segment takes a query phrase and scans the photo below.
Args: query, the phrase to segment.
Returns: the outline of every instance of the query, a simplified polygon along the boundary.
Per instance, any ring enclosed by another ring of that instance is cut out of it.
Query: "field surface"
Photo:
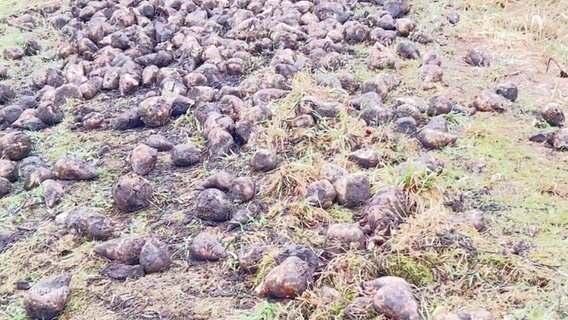
[[[68,296],[60,297],[59,319],[323,319],[568,319],[568,151],[568,130],[563,128],[568,99],[568,0],[310,1],[263,0],[97,1],[0,0],[0,319],[29,319],[32,287],[48,277],[71,274]],[[389,284],[380,288],[368,281],[387,276],[401,277],[408,285]],[[128,276],[117,275],[117,267],[129,270]]]

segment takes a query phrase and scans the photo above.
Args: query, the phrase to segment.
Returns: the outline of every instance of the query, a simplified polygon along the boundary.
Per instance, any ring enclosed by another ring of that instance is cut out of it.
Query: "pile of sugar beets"
[[[57,206],[69,181],[97,179],[96,165],[69,155],[63,156],[52,166],[33,154],[32,140],[24,131],[38,131],[62,122],[72,116],[73,128],[79,130],[122,130],[165,126],[174,118],[190,114],[200,123],[207,146],[205,151],[188,144],[173,145],[165,136],[153,135],[133,149],[130,156],[131,172],[119,178],[111,189],[118,210],[132,212],[149,207],[153,189],[151,183],[144,178],[155,166],[159,152],[170,152],[173,166],[190,167],[207,158],[212,161],[230,153],[238,152],[253,139],[261,123],[272,120],[271,102],[285,97],[291,91],[291,80],[299,71],[312,70],[330,71],[315,76],[315,84],[342,92],[345,98],[338,101],[327,101],[311,96],[302,97],[294,116],[287,120],[291,129],[315,127],[323,118],[336,118],[342,111],[372,127],[393,122],[395,132],[419,142],[424,149],[438,149],[455,142],[459,134],[450,131],[443,115],[454,111],[470,115],[478,111],[504,112],[517,98],[517,87],[511,82],[501,83],[481,92],[468,107],[459,106],[446,96],[436,95],[426,102],[414,97],[399,97],[389,106],[384,101],[400,82],[387,71],[396,69],[397,59],[418,59],[422,62],[418,76],[425,90],[435,88],[443,79],[442,58],[434,52],[422,53],[417,49],[435,40],[406,15],[411,9],[408,1],[366,1],[364,13],[357,15],[352,12],[358,1],[220,0],[166,1],[108,0],[98,1],[76,0],[68,12],[61,13],[58,5],[44,6],[40,12],[69,39],[59,46],[56,55],[64,64],[33,75],[29,80],[38,93],[27,95],[11,81],[9,68],[0,66],[0,127],[0,197],[14,192],[12,182],[23,179],[26,191],[42,185],[45,205],[52,208]],[[366,250],[369,243],[382,245],[415,210],[404,189],[393,186],[384,188],[371,195],[370,180],[363,169],[376,167],[382,161],[376,151],[362,146],[348,155],[363,171],[351,172],[331,163],[323,165],[319,179],[309,186],[305,195],[310,204],[328,209],[334,202],[360,212],[361,220],[356,223],[332,224],[328,228],[322,257],[332,257],[350,250]],[[120,236],[119,224],[97,208],[77,207],[58,214],[55,221],[79,236],[102,242],[93,251],[113,261],[101,274],[120,281],[155,272],[166,272],[172,262],[168,247],[156,237]],[[251,212],[245,204],[254,198],[259,187],[253,178],[222,171],[205,180],[195,205],[196,215],[203,220],[232,225],[244,224],[259,212]],[[255,291],[260,297],[295,298],[312,284],[314,272],[323,267],[322,258],[306,247],[288,243],[276,258],[277,266],[269,272]],[[411,285],[402,278],[387,276],[362,283],[366,296],[356,297],[345,309],[346,317],[356,319],[373,310],[389,319],[419,319],[419,306]],[[25,299],[26,310],[32,318],[51,319],[63,311],[68,299],[71,274],[44,278],[29,289]],[[192,260],[216,261],[226,258],[227,252],[216,237],[206,231],[194,237],[189,249]],[[361,83],[353,74],[340,71],[349,56],[355,54],[352,45],[361,43],[372,46],[365,62],[369,70],[381,71],[375,78]],[[251,175],[275,170],[281,161],[275,150],[248,148],[255,151],[250,161]],[[253,274],[270,246],[259,243],[241,248],[239,255],[240,269]],[[6,47],[2,53],[6,59],[25,60],[26,56],[42,54],[49,57],[35,38],[29,36],[22,46]],[[427,173],[440,172],[445,165],[427,153],[407,163]],[[558,150],[568,147],[568,133],[562,130],[537,134],[535,140],[548,141]],[[479,212],[461,212],[454,217],[456,222],[470,224],[480,232],[486,227]],[[490,67],[490,60],[487,54],[472,47],[463,59],[474,67]],[[440,319],[493,319],[486,311],[469,313],[462,310],[457,314],[444,315]],[[563,114],[551,105],[541,113],[548,123],[563,125]],[[14,24],[32,30],[37,23],[33,15],[26,14],[13,19]],[[70,115],[63,114],[62,107],[69,98],[86,101]],[[138,102],[124,109],[112,106],[112,100],[121,95]],[[86,100],[111,101],[108,108],[92,109]],[[448,26],[459,22],[459,16],[452,12],[448,17]],[[264,64],[267,73],[249,75]],[[262,64],[253,64],[254,59],[261,59]]]

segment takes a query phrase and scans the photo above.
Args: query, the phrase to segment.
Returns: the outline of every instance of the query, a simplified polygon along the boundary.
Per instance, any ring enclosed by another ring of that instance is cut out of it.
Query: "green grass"
[[[451,192],[466,192],[484,189],[489,190],[489,194],[480,196],[476,201],[476,205],[499,205],[502,209],[494,213],[484,214],[490,222],[489,234],[496,239],[493,245],[504,246],[508,243],[516,243],[522,239],[530,243],[534,243],[535,247],[525,259],[511,259],[493,254],[486,254],[483,263],[498,270],[508,266],[516,276],[512,280],[511,286],[508,292],[512,299],[518,299],[527,294],[527,289],[534,299],[565,304],[562,292],[567,290],[568,278],[566,264],[568,260],[568,251],[564,234],[565,228],[568,224],[568,202],[565,197],[552,194],[548,190],[561,192],[567,188],[568,174],[568,158],[566,153],[553,153],[551,149],[528,142],[528,135],[532,131],[530,119],[509,114],[503,115],[492,115],[482,114],[477,116],[468,123],[456,149],[444,150],[443,158],[453,166],[442,175],[441,186]],[[506,319],[530,318],[555,319],[566,313],[566,309],[542,302],[532,302],[524,306],[507,305]],[[527,288],[523,283],[530,285],[532,276],[527,271],[537,266],[544,266],[549,269],[544,277],[554,285],[543,288]],[[481,173],[470,173],[467,168],[478,161],[486,165]],[[537,226],[539,231],[534,238],[529,237],[528,230],[531,226]]]
[[[15,301],[11,301],[7,306],[6,304],[4,311],[0,311],[0,315],[3,319],[16,320],[23,320],[28,319],[26,312],[23,306],[23,299],[19,299]]]
[[[57,60],[53,59],[45,61],[43,56],[46,52],[57,49],[60,43],[64,38],[58,31],[54,29],[50,23],[39,15],[39,13],[32,14],[35,24],[34,29],[29,31],[17,27],[13,19],[19,17],[19,15],[33,8],[39,8],[44,5],[52,3],[51,1],[43,0],[20,1],[14,0],[0,0],[0,46],[1,50],[11,46],[23,46],[26,37],[32,37],[38,41],[42,48],[42,52],[38,55],[24,57],[23,60],[6,60],[0,51],[0,64],[5,65],[9,67],[9,74],[12,79],[25,81],[30,84],[30,76],[37,73],[44,72],[49,68],[58,65]],[[62,1],[62,6],[66,5],[69,1]],[[31,63],[34,67],[29,67]]]
[[[4,48],[15,45],[20,46],[24,45],[24,39],[25,33],[19,29],[18,28],[10,27],[3,27],[5,28],[0,31],[0,44]]]
[[[8,197],[0,198],[0,231],[13,231],[17,225],[40,218],[44,215],[45,211],[42,205],[42,198],[40,194],[41,189],[37,188],[29,191],[23,191]],[[23,183],[16,183],[14,189],[23,188]]]
[[[234,319],[243,320],[261,320],[276,319],[279,312],[279,308],[278,305],[274,304],[264,301],[264,302],[256,306],[254,310],[247,312],[243,312],[243,314],[236,317]]]

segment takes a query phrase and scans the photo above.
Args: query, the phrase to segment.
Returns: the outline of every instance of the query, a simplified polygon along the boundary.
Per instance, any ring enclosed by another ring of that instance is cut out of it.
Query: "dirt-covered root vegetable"
[[[40,120],[47,125],[52,126],[50,125],[55,125],[63,121],[64,117],[63,112],[60,107],[50,102],[41,102],[38,106],[36,110],[36,117]]]
[[[141,250],[139,260],[140,264],[144,269],[145,274],[151,273],[160,272],[167,269],[171,264],[171,255],[166,245],[166,244],[155,238],[152,238],[147,240]]]
[[[429,32],[422,28],[416,28],[409,34],[408,38],[412,41],[422,44],[429,44],[433,42],[434,42],[434,36]]]
[[[7,195],[11,192],[12,188],[12,184],[8,179],[1,177],[0,178],[0,198],[1,198]]]
[[[17,162],[8,160],[0,159],[0,177],[5,178],[11,182],[13,182],[17,181],[19,177],[18,168],[18,164]]]
[[[203,220],[221,222],[231,219],[235,207],[225,193],[217,189],[205,189],[197,196],[196,211],[196,216]]]
[[[397,47],[396,51],[399,56],[405,59],[420,59],[421,55],[421,54],[416,47],[413,42],[406,40],[402,40]]]
[[[33,147],[31,139],[28,135],[19,131],[11,132],[0,138],[0,153],[3,157],[3,158],[15,161],[21,160],[26,157],[31,153]]]
[[[13,89],[10,85],[4,83],[0,83],[0,104],[4,104],[15,98],[16,95],[14,90]]]
[[[161,135],[157,134],[153,134],[148,137],[146,144],[147,145],[159,151],[166,151],[171,150],[174,146],[172,142],[171,142],[165,137]]]
[[[293,256],[286,258],[282,263],[271,270],[265,277],[260,285],[254,291],[261,297],[284,298],[294,298],[302,294],[307,288],[312,279],[312,273],[307,263],[298,257]]]
[[[43,85],[53,86],[51,87],[57,88],[65,84],[66,81],[65,76],[62,71],[56,68],[49,68],[45,74],[45,84]]]
[[[202,182],[201,187],[205,189],[213,188],[218,189],[222,191],[229,191],[232,182],[236,177],[232,174],[225,171],[221,171],[207,178]]]
[[[4,80],[10,78],[9,71],[8,67],[4,65],[0,65],[0,80]]]
[[[309,185],[306,191],[305,198],[311,205],[316,206],[320,206],[325,209],[326,209],[332,206],[336,198],[337,194],[333,185],[330,181],[326,180],[320,180],[314,182]]]
[[[113,187],[112,192],[113,198],[118,208],[123,211],[128,212],[133,212],[147,207],[150,203],[152,195],[152,188],[149,182],[145,179],[134,173],[128,173],[128,174],[121,176]]]
[[[81,236],[82,236],[97,240],[105,240],[111,238],[114,232],[114,222],[107,216],[98,212],[95,208],[81,207],[76,207],[65,213],[65,224],[67,228],[74,231]]]
[[[548,128],[546,129],[540,130],[533,134],[529,137],[529,141],[540,143],[547,142],[551,144],[552,144],[552,140],[555,133],[556,133],[557,129],[552,128]]]
[[[253,221],[254,217],[254,214],[249,210],[245,208],[243,209],[237,210],[233,215],[231,219],[227,228],[227,231],[229,231],[239,227],[241,227]]]
[[[135,279],[145,276],[144,269],[141,265],[128,265],[120,263],[114,263],[100,271],[100,275],[107,276],[112,279],[119,281],[124,281],[128,279]]]
[[[402,37],[408,37],[417,27],[417,25],[415,21],[409,18],[398,18],[400,19],[396,19],[395,24],[396,30],[398,35]]]
[[[268,88],[266,89],[262,89],[256,92],[252,97],[253,104],[256,106],[262,106],[266,105],[270,102],[281,98],[286,95],[289,91],[278,89],[272,88]]]
[[[380,158],[376,151],[369,148],[363,148],[353,152],[349,154],[348,159],[354,162],[363,168],[372,168],[378,166],[380,162]]]
[[[212,261],[210,262],[221,260],[227,256],[225,249],[219,242],[216,237],[207,232],[200,232],[192,241],[189,248],[189,253],[191,258],[198,261]]]
[[[129,73],[125,73],[120,76],[119,83],[119,91],[121,95],[122,96],[126,96],[131,93],[135,91],[135,90],[140,84],[141,79],[137,76]]]
[[[363,217],[360,221],[363,232],[372,235],[370,241],[378,245],[382,245],[385,241],[389,239],[399,224],[403,222],[403,219],[399,217],[394,217],[381,207],[376,205],[365,207],[362,211]]]
[[[458,137],[454,134],[433,129],[429,128],[423,128],[417,133],[416,137],[420,142],[424,148],[429,149],[439,149],[451,144],[455,143]]]
[[[16,121],[12,122],[12,127],[19,129],[33,131],[38,131],[43,129],[47,127],[47,125],[37,117],[37,109],[28,109],[23,111]]]
[[[188,144],[180,144],[174,146],[171,151],[171,155],[172,163],[176,166],[181,167],[185,167],[194,165],[200,161],[201,157],[201,153],[199,149]]]
[[[387,94],[387,89],[379,83],[366,81],[363,85],[362,89],[364,92],[350,100],[350,105],[354,108],[358,110],[362,110],[366,108],[371,106],[375,106],[384,107],[382,104],[383,99]]]
[[[431,84],[442,82],[443,75],[443,71],[441,67],[437,65],[433,64],[424,64],[420,69],[419,78],[424,82],[425,86],[423,88],[428,89],[426,88],[430,88],[425,85]]]
[[[272,170],[276,168],[278,164],[278,159],[275,151],[266,149],[262,149],[255,152],[251,159],[250,164],[254,171],[267,172]]]
[[[365,236],[362,230],[357,224],[349,223],[337,223],[329,226],[326,235],[326,240],[325,244],[326,250],[332,253],[340,253],[353,248],[359,250],[365,248]]]
[[[370,183],[366,174],[362,172],[343,175],[334,183],[334,187],[337,193],[337,202],[340,204],[350,208],[356,207],[364,203],[370,196]]]
[[[458,24],[460,20],[460,16],[457,12],[453,11],[451,12],[450,12],[446,15],[447,19],[450,24],[454,25]]]
[[[442,64],[442,58],[438,53],[431,51],[423,55],[422,60],[423,65],[434,65],[441,66]]]
[[[9,46],[5,48],[4,47],[3,54],[4,59],[9,60],[18,60],[23,58],[25,54],[23,49],[21,47],[17,46]]]
[[[83,117],[81,121],[82,127],[86,130],[93,130],[101,128],[104,124],[105,119],[103,114],[102,114],[98,112],[92,112],[87,114]]]
[[[515,102],[517,100],[518,96],[518,88],[516,84],[512,82],[508,81],[507,82],[503,82],[496,85],[494,89],[495,89],[495,92],[511,102]]]
[[[138,144],[133,150],[130,156],[130,163],[134,172],[139,175],[145,175],[149,173],[155,166],[157,161],[158,150],[149,146],[145,144]]]
[[[470,48],[467,52],[464,59],[466,63],[472,66],[479,67],[489,67],[490,65],[490,59],[489,55],[485,52],[482,51],[475,48]]]
[[[368,203],[368,206],[377,206],[381,208],[385,212],[393,217],[402,217],[400,218],[408,217],[411,213],[411,208],[409,205],[409,201],[407,193],[403,189],[399,187],[393,186],[388,186],[377,190]]]
[[[567,151],[568,149],[568,128],[562,128],[551,134],[548,139],[549,144],[555,149],[558,150],[563,151]]]
[[[453,104],[450,99],[449,100],[446,96],[440,95],[438,95],[433,97],[429,100],[427,112],[429,116],[436,116],[445,114],[449,113],[452,109]]]
[[[53,99],[53,103],[57,106],[61,106],[69,100],[80,100],[84,97],[78,86],[74,84],[65,84],[55,89]]]
[[[373,295],[380,289],[387,286],[395,286],[402,290],[407,291],[412,290],[411,285],[404,279],[399,277],[393,276],[385,276],[368,281],[362,283],[362,287],[366,294]]]
[[[209,154],[211,158],[218,159],[225,156],[230,154],[234,150],[235,144],[233,137],[229,132],[222,128],[218,127],[213,129],[208,133],[207,138],[208,142],[207,145]]]
[[[421,122],[422,120],[422,111],[415,105],[413,105],[408,103],[404,103],[395,107],[394,112],[394,117],[399,119],[405,117],[411,117],[417,121],[417,122]]]
[[[395,320],[403,319],[408,320],[420,320],[421,318],[418,309],[419,305],[413,293],[410,284],[403,279],[397,277],[387,276],[365,283],[369,286],[374,287],[371,289],[376,289],[376,293],[374,293],[372,305],[377,313],[383,315],[388,319]]]
[[[65,308],[68,301],[70,290],[69,285],[73,275],[66,274],[42,279],[29,289],[24,299],[24,304],[26,312],[31,319],[52,319],[57,317]]]
[[[414,118],[410,117],[403,117],[398,119],[397,119],[394,124],[394,132],[402,134],[410,135],[415,133],[417,130],[417,122]]]
[[[313,113],[316,117],[325,118],[336,118],[339,114],[341,110],[342,106],[342,105],[336,102],[327,102],[323,101],[325,102],[319,102],[313,105]]]
[[[302,115],[290,120],[288,122],[291,127],[298,128],[307,128],[312,127],[315,125],[315,121],[313,117],[310,115]]]
[[[558,127],[563,125],[565,120],[565,116],[563,111],[559,104],[552,103],[542,106],[544,107],[539,108],[538,112],[540,117],[545,121],[552,126]]]
[[[89,100],[94,98],[100,91],[102,89],[103,83],[103,79],[100,77],[93,77],[86,82],[82,84],[79,86],[79,90],[82,96],[85,100]]]
[[[44,166],[40,165],[29,165],[25,166],[20,166],[20,171],[24,181],[24,190],[30,190],[40,185],[44,181],[49,179],[53,179],[55,177],[52,171],[48,168]]]
[[[123,237],[109,240],[95,247],[93,251],[97,254],[111,260],[116,260],[126,264],[133,265],[139,263],[139,259],[140,253],[146,241],[145,239],[139,236],[125,236]]]
[[[387,48],[379,43],[376,43],[371,50],[368,57],[366,61],[367,66],[370,70],[395,69],[395,59],[393,55],[389,52]]]
[[[65,180],[91,180],[97,178],[98,174],[95,167],[91,163],[77,158],[73,156],[63,156],[56,161],[54,168],[55,174],[58,179]]]
[[[388,1],[384,2],[383,7],[392,17],[396,19],[401,18],[410,12],[410,2],[406,0],[402,0],[400,1]]]
[[[498,94],[492,90],[484,90],[474,98],[472,105],[477,111],[484,112],[489,112],[493,111],[498,112],[502,112],[506,111],[507,107],[509,106],[510,102],[502,96]]]
[[[320,262],[318,257],[313,250],[308,247],[294,244],[295,243],[287,243],[280,251],[276,257],[276,262],[279,264],[288,258],[293,256],[299,258],[307,263],[309,268],[313,271],[319,268]]]
[[[335,75],[340,82],[342,88],[351,94],[355,93],[359,88],[359,83],[356,76],[352,74],[346,72]]]
[[[256,191],[256,187],[255,183],[251,178],[245,177],[240,177],[232,180],[231,185],[229,190],[229,194],[232,199],[238,202],[247,202],[251,200],[255,195]]]
[[[332,183],[334,183],[341,177],[348,174],[347,170],[334,164],[326,163],[325,163],[320,170],[320,177],[329,181]]]
[[[164,125],[168,123],[171,115],[171,105],[165,98],[157,96],[159,97],[151,97],[141,102],[138,109],[138,114],[146,126],[151,127],[159,127]]]
[[[235,143],[238,145],[243,145],[247,143],[252,135],[254,129],[253,124],[251,121],[247,120],[240,120],[235,123]]]
[[[64,188],[60,183],[56,181],[51,179],[47,179],[41,183],[42,187],[42,194],[45,204],[48,208],[52,208],[56,206],[60,201],[64,193]]]

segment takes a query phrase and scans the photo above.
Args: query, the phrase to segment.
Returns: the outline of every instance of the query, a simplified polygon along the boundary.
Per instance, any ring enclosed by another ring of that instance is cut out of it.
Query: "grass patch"
[[[47,4],[52,3],[52,1],[46,0],[31,0],[27,1],[11,0],[2,0],[0,3],[0,20],[5,18],[16,14],[25,12],[31,9],[38,8],[42,6]],[[64,0],[59,2],[64,6],[70,2],[69,1]]]

